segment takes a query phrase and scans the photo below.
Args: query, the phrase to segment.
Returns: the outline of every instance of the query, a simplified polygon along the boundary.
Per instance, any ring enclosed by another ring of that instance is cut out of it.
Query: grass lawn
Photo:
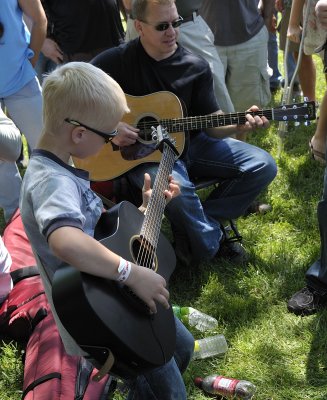
[[[274,122],[267,130],[254,133],[248,140],[272,153],[278,164],[278,175],[260,199],[272,205],[272,211],[262,216],[255,215],[239,219],[238,227],[244,238],[244,244],[251,258],[247,266],[237,267],[221,262],[203,264],[197,270],[187,270],[178,266],[171,280],[171,294],[173,303],[193,306],[217,318],[219,322],[218,330],[205,334],[224,333],[230,348],[224,357],[193,361],[184,376],[190,400],[198,400],[207,398],[193,383],[193,378],[215,373],[251,381],[258,387],[254,400],[327,400],[327,311],[322,311],[311,317],[299,318],[287,312],[286,302],[293,293],[304,286],[304,274],[307,268],[319,255],[320,243],[316,215],[316,206],[322,194],[324,168],[309,157],[308,142],[315,130],[315,124],[290,128],[279,155],[280,141],[277,131],[278,123]],[[21,358],[23,348],[14,342],[4,341],[0,348],[0,400],[12,400],[21,398],[23,368]],[[320,60],[315,58],[318,73],[317,100],[321,100],[326,86]],[[282,94],[280,90],[274,97],[272,104],[278,105]],[[205,336],[194,330],[193,334],[198,338]],[[165,230],[169,236],[169,228],[164,224]],[[121,395],[117,393],[115,399],[122,399]]]

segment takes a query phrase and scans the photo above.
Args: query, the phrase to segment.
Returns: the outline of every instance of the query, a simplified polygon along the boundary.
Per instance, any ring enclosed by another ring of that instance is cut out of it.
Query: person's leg
[[[188,171],[184,163],[180,159],[176,162],[173,171],[173,177],[179,182],[181,189],[181,195],[171,201],[167,206],[165,212],[173,227],[178,227],[188,238],[195,259],[211,259],[217,254],[222,236],[220,222],[236,218],[242,215],[251,203],[264,188],[274,179],[277,169],[275,162],[271,156],[263,150],[243,142],[230,138],[220,140],[210,137],[204,133],[200,133],[192,139],[189,154]],[[195,192],[194,186],[189,179],[188,172],[193,177],[221,178],[222,182],[209,196],[203,205]],[[141,190],[143,183],[144,172],[149,172],[153,180],[157,170],[157,165],[145,164],[131,171],[128,178]]]
[[[186,399],[186,391],[182,376],[192,356],[194,347],[194,338],[179,320],[175,316],[176,328],[176,350],[173,358],[162,367],[157,368],[145,374],[138,377],[132,386],[128,396],[128,400],[182,400]]]
[[[299,65],[298,75],[302,90],[303,96],[304,97],[308,98],[309,101],[315,101],[316,72],[316,68],[311,55],[302,54],[301,61]],[[294,52],[296,62],[300,54]]]
[[[180,28],[179,41],[182,46],[195,54],[203,57],[209,64],[212,71],[214,82],[214,90],[221,110],[228,113],[234,112],[234,107],[228,92],[225,82],[225,71],[214,44],[214,39],[213,34],[209,27],[201,16],[197,16],[194,20],[182,24]]]
[[[276,175],[277,171],[277,167],[275,162],[271,155],[262,149],[232,138],[218,139],[213,138],[201,132],[192,140],[189,152],[190,166],[188,169],[191,176],[204,177],[218,177],[222,179],[222,183],[212,192],[203,204],[204,210],[207,217],[216,220],[227,220],[237,218],[243,214],[247,208],[265,187],[266,188]]]
[[[40,137],[42,129],[42,95],[40,86],[37,78],[35,78],[13,95],[7,97],[3,100],[9,115],[21,132],[26,138],[31,149],[34,149]]]
[[[270,89],[272,93],[273,93],[281,87],[281,84],[282,76],[279,70],[278,65],[278,48],[277,37],[276,32],[269,32],[268,49],[268,60],[269,66],[272,70],[272,75],[270,78]]]
[[[207,259],[214,257],[218,250],[220,241],[222,237],[222,233],[219,222],[207,216],[204,211],[200,200],[195,191],[194,185],[189,179],[187,170],[183,161],[178,160],[175,163],[172,174],[175,180],[179,182],[181,195],[170,201],[165,210],[165,214],[171,223],[173,231],[178,230],[179,234],[185,237],[189,244],[194,258],[194,260]],[[128,173],[128,179],[141,191],[143,184],[143,178],[145,172],[149,173],[153,183],[158,169],[158,164],[143,164]]]
[[[317,124],[315,133],[310,142],[311,149],[312,155],[316,160],[325,163],[326,161],[325,157],[326,147],[327,123],[327,91],[326,91],[320,105],[320,116]]]
[[[259,33],[249,40],[240,44],[226,47],[225,52],[227,56],[226,85],[233,103],[236,111],[245,111],[254,104],[262,108],[268,104],[271,98],[268,68],[268,32],[265,25]],[[246,133],[241,133],[236,135],[237,139],[246,141]],[[219,55],[224,51],[221,46],[217,46]]]
[[[311,266],[306,273],[306,280],[308,285],[316,290],[319,294],[323,295],[327,294],[327,166],[325,170],[324,183],[324,187],[323,196],[322,200],[318,203],[317,212],[318,221],[320,233],[321,249],[320,259]]]
[[[266,106],[269,102],[271,97],[269,84],[268,63],[268,31],[264,26],[258,34],[249,40],[238,45],[228,46],[228,59],[226,80],[226,84],[236,111],[245,111],[254,104],[260,107]],[[220,46],[218,46],[218,51],[220,55]]]
[[[19,205],[19,199],[21,184],[21,177],[17,167],[14,162],[6,162],[0,160],[0,207],[3,208],[5,220],[8,221],[18,207]]]
[[[320,241],[321,245],[320,254],[320,258],[311,265],[305,274],[306,286],[294,294],[287,303],[287,309],[295,314],[303,316],[313,314],[320,308],[327,306],[327,227],[326,223],[327,219],[327,168],[325,169],[324,186],[324,191],[322,200],[318,203],[317,212],[318,221],[320,233]]]

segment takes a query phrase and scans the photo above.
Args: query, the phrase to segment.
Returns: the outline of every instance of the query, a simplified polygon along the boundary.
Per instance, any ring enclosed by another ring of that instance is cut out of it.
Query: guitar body
[[[111,372],[123,378],[135,377],[150,369],[161,366],[172,358],[175,348],[176,334],[174,317],[171,307],[168,311],[158,304],[157,308],[158,312],[154,315],[150,315],[146,306],[143,302],[124,286],[115,282],[84,273],[71,266],[65,266],[55,273],[52,292],[55,308],[62,323],[81,348],[91,355],[100,366],[104,364],[109,354],[109,348],[115,358]],[[103,214],[96,229],[95,237],[106,247],[128,260],[135,262],[135,244],[139,243],[139,233],[145,216],[130,202],[123,202]],[[160,233],[156,255],[156,271],[168,281],[175,267],[175,254],[168,240]]]
[[[183,116],[182,106],[177,96],[170,92],[163,91],[143,96],[134,96],[126,95],[127,102],[130,109],[130,113],[124,115],[123,121],[142,130],[138,133],[144,142],[137,142],[133,145],[122,148],[109,144],[103,146],[99,153],[93,156],[83,159],[74,158],[74,163],[77,168],[83,169],[89,172],[91,181],[102,181],[114,179],[137,166],[143,163],[152,162],[160,162],[161,156],[161,152],[155,148],[157,144],[150,136],[151,130],[145,127],[151,125],[155,126],[159,125],[161,120],[167,118],[179,118]],[[184,132],[176,132],[170,135],[175,141],[175,146],[180,155],[182,154],[185,143],[185,137]]]

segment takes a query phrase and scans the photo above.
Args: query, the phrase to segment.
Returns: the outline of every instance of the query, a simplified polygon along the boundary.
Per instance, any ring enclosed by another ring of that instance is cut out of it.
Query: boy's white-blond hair
[[[45,78],[43,84],[43,118],[44,132],[54,133],[60,128],[64,122],[65,118],[73,119],[100,130],[108,130],[108,121],[116,121],[121,119],[125,113],[129,111],[124,92],[116,81],[100,69],[89,63],[81,62],[71,62],[58,67]]]

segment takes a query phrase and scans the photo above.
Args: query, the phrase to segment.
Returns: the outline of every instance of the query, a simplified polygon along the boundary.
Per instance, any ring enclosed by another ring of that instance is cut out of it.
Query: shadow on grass
[[[306,374],[307,382],[311,385],[317,387],[324,387],[326,390],[326,395],[322,400],[327,399],[327,310],[320,310],[311,323],[311,329],[313,334],[310,351],[308,355],[306,369]]]

